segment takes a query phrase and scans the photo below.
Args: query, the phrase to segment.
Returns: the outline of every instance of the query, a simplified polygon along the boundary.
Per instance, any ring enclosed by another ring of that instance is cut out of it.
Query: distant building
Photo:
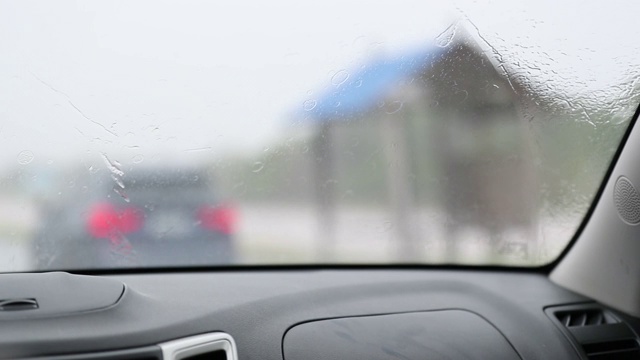
[[[316,191],[325,237],[330,237],[335,222],[334,213],[339,183],[334,179],[347,178],[360,166],[352,161],[362,161],[362,156],[350,158],[344,154],[351,144],[348,134],[369,146],[364,154],[381,150],[384,164],[386,191],[397,238],[402,245],[399,256],[402,260],[413,260],[425,235],[417,233],[414,216],[415,206],[427,204],[441,210],[452,246],[461,229],[472,227],[484,230],[495,244],[494,248],[513,245],[514,241],[503,241],[507,232],[518,232],[522,239],[535,240],[536,186],[532,162],[532,147],[519,111],[530,100],[522,97],[524,90],[516,79],[508,79],[501,64],[497,63],[494,53],[485,51],[468,35],[443,47],[434,47],[386,58],[375,59],[354,72],[342,74],[322,96],[307,103],[304,115],[308,123],[317,126],[314,147]],[[525,250],[531,245],[522,240]],[[358,186],[357,178],[351,185]]]

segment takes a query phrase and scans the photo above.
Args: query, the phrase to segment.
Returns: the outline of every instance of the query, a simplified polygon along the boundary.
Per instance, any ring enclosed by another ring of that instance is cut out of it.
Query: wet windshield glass
[[[553,261],[569,242],[586,213],[639,102],[640,56],[632,7],[595,2],[552,3],[399,1],[387,2],[332,1],[310,2],[278,0],[218,3],[203,1],[0,1],[0,271],[133,267],[335,263],[401,263],[503,265],[532,266]]]

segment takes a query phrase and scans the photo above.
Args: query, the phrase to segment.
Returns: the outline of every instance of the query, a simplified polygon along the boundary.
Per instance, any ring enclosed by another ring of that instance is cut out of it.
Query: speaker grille
[[[621,175],[616,182],[614,189],[614,199],[615,205],[622,220],[628,224],[635,225],[640,223],[640,195],[629,180],[625,177]]]

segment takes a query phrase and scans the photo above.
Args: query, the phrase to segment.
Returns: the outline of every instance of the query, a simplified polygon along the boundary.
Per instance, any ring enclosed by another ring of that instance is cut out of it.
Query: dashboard
[[[320,359],[324,358],[375,359],[623,359],[640,357],[637,337],[638,321],[552,283],[544,273],[418,269],[276,269],[268,271],[235,270],[229,271],[122,274],[94,276],[62,273],[0,274],[0,359],[122,359],[141,360],[178,359],[191,360],[214,359]]]

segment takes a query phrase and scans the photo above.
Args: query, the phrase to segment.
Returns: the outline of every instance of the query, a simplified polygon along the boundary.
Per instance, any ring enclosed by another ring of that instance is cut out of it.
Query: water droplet
[[[341,85],[346,82],[349,77],[349,73],[345,70],[343,69],[338,71],[332,76],[331,81],[332,84],[337,87]]]
[[[386,111],[387,114],[392,114],[396,113],[401,110],[402,106],[403,106],[403,102],[399,101],[395,101],[391,103],[390,103],[387,108]]]
[[[98,172],[99,170],[98,168],[92,165],[88,167],[88,169],[91,174],[94,174]]]
[[[101,155],[107,167],[111,173],[117,176],[124,176],[124,172],[121,170],[121,166],[119,162],[110,160],[105,153],[102,153]]]
[[[117,185],[124,190],[125,186],[123,182],[122,179],[112,174],[112,178]]]
[[[69,181],[68,182],[68,186],[71,188],[75,187],[76,183],[75,180],[71,180]]]
[[[265,164],[259,161],[258,161],[253,164],[252,172],[257,173],[264,169]]]
[[[435,38],[435,42],[438,47],[445,47],[449,46],[452,42],[456,34],[458,25],[459,24],[455,23],[453,24],[452,24],[448,27],[441,33]]]
[[[132,159],[132,162],[136,164],[138,164],[144,161],[144,155],[140,154],[136,154]]]
[[[118,188],[119,187],[114,187],[114,192],[115,192],[123,198],[125,202],[129,203],[130,201],[130,200],[124,189]]]
[[[355,87],[357,88],[361,87],[363,83],[362,79],[360,79],[355,82]]]
[[[32,151],[28,150],[23,150],[18,154],[17,158],[17,162],[22,165],[26,165],[32,162],[35,157],[34,153]]]
[[[316,106],[318,101],[311,99],[304,101],[303,106],[304,111],[309,111],[313,110]]]

